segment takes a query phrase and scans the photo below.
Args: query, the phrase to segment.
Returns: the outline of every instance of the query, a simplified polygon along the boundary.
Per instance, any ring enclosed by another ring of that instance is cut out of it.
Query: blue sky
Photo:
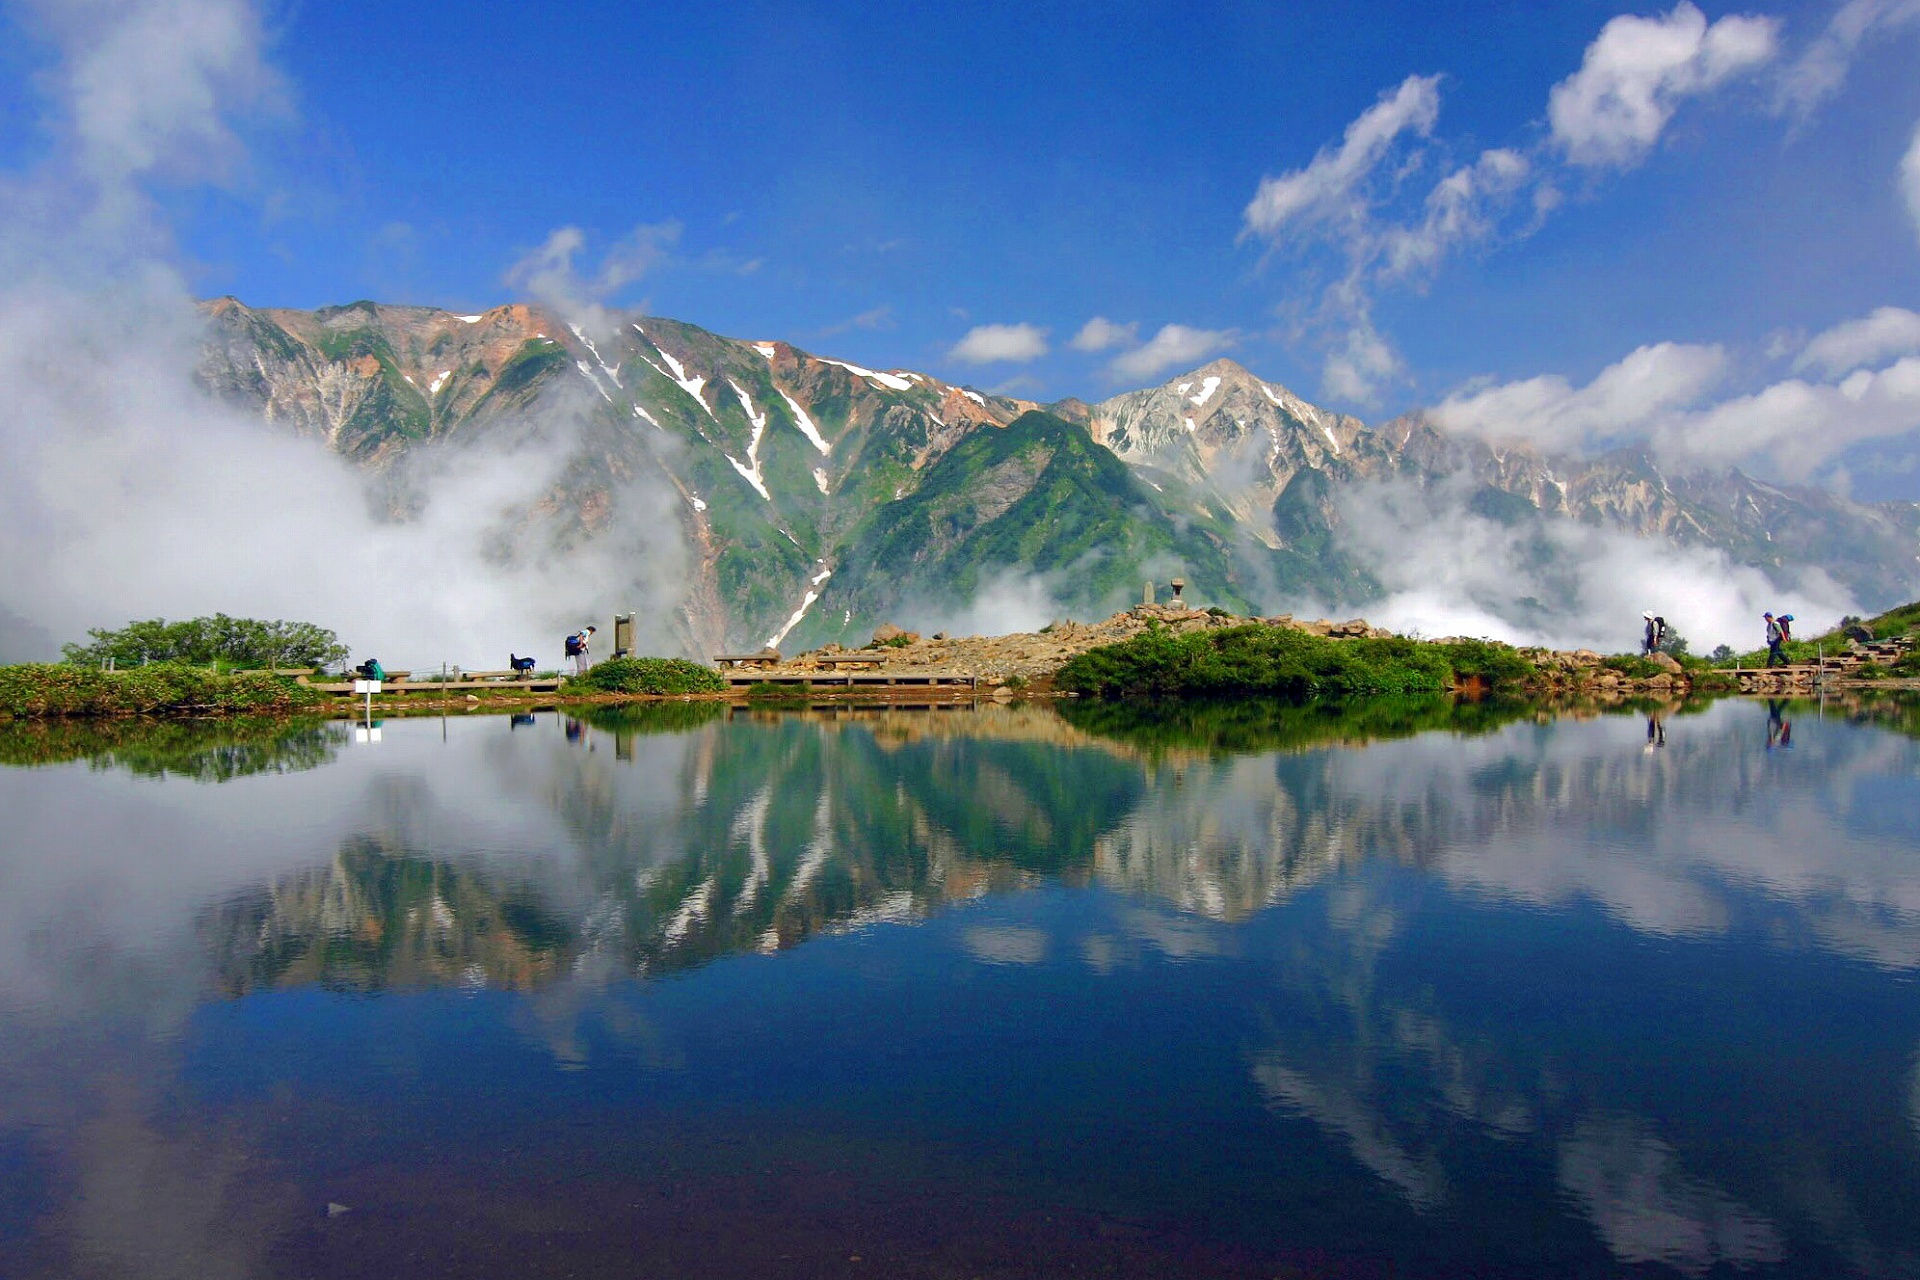
[[[1899,362],[1920,353],[1903,317],[1920,310],[1920,209],[1902,195],[1902,159],[1920,144],[1920,3],[1886,0],[1794,4],[1021,4],[383,5],[337,0],[258,9],[265,76],[220,109],[238,141],[222,167],[143,175],[194,289],[263,305],[310,307],[364,297],[472,309],[517,297],[531,274],[513,268],[566,227],[581,241],[568,262],[577,290],[749,339],[774,337],[878,367],[911,367],[1039,398],[1103,397],[1225,353],[1314,399],[1374,420],[1436,404],[1457,428],[1577,449],[1648,436],[1679,455],[1884,496],[1920,497],[1920,413]],[[80,126],[61,80],[91,36],[46,14],[68,6],[103,26],[155,0],[79,0],[0,10],[0,162],[15,174],[56,162]],[[1899,312],[1872,334],[1850,331],[1867,364],[1806,363],[1811,339],[1888,307]],[[1432,221],[1436,191],[1456,173],[1471,187],[1451,229]],[[1111,322],[1099,350],[1072,345],[1094,316]],[[1841,380],[1862,370],[1878,380],[1843,402]],[[1374,125],[1387,138],[1364,156],[1352,133]],[[246,5],[240,0],[177,0],[182,12]],[[1879,402],[1869,430],[1834,419]],[[1644,90],[1654,119],[1620,116]],[[1261,191],[1277,192],[1265,224],[1252,210]]]

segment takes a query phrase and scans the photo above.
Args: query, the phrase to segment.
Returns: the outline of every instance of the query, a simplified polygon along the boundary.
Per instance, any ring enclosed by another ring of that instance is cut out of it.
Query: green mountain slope
[[[1092,617],[1137,596],[1146,577],[1187,576],[1198,599],[1243,611],[1251,608],[1244,573],[1235,563],[1226,526],[1214,515],[1177,518],[1150,487],[1081,428],[1043,412],[1033,410],[1006,427],[973,432],[929,468],[912,494],[879,507],[846,547],[841,563],[815,610],[793,636],[801,644],[863,639],[878,621],[938,615],[1014,573],[1037,581],[1063,612]]]

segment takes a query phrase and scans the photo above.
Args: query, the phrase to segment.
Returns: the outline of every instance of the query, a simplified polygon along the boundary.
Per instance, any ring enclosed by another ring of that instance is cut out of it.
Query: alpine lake
[[[1374,702],[1345,713],[1264,705],[752,710],[707,702],[369,722],[21,723],[0,727],[0,1267],[4,1277],[1485,1277],[1920,1276],[1920,703],[1741,701],[1581,713],[1442,702]]]

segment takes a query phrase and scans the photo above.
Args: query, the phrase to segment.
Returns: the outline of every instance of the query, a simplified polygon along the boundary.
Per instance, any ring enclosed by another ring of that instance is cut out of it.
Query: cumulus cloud
[[[1576,388],[1563,376],[1549,375],[1454,394],[1431,412],[1435,422],[1448,430],[1492,441],[1524,441],[1549,451],[1579,450],[1624,437],[1647,434],[1662,414],[1693,404],[1724,379],[1729,362],[1720,347],[1663,343],[1641,347],[1603,371],[1584,387]]]
[[[1870,36],[1920,21],[1920,0],[1849,0],[1836,10],[1826,27],[1782,73],[1779,85],[1779,98],[1781,107],[1803,118],[1841,89],[1860,48]]]
[[[1348,125],[1339,148],[1323,148],[1306,168],[1262,179],[1243,214],[1243,232],[1272,238],[1289,225],[1355,216],[1365,211],[1364,186],[1400,136],[1410,131],[1423,138],[1431,132],[1439,111],[1438,76],[1411,76]]]
[[[1915,316],[1896,308],[1884,308],[1865,319],[1834,328],[1810,342],[1796,367],[1822,366],[1831,374],[1853,370],[1838,381],[1783,380],[1748,394],[1702,403],[1727,377],[1732,363],[1722,347],[1665,343],[1641,347],[1578,389],[1558,374],[1461,390],[1432,410],[1433,420],[1443,428],[1484,439],[1526,441],[1546,450],[1583,451],[1631,441],[1647,442],[1662,456],[1684,464],[1764,463],[1785,479],[1805,481],[1854,444],[1920,430],[1920,355],[1908,355],[1878,372],[1857,366],[1916,348]]]
[[[974,327],[948,351],[948,358],[961,363],[982,364],[1003,362],[1020,363],[1036,359],[1048,353],[1047,330],[1028,323],[1011,324],[988,324]]]
[[[564,226],[551,232],[545,242],[513,263],[504,274],[505,283],[558,310],[571,321],[605,334],[615,326],[602,304],[664,261],[682,234],[682,224],[672,220],[657,224],[642,224],[608,248],[597,267],[584,272],[574,263],[586,247],[586,233],[577,226]]]
[[[1765,456],[1787,479],[1804,480],[1845,449],[1864,440],[1901,435],[1920,428],[1920,357],[1908,357],[1879,372],[1857,370],[1836,384],[1814,384],[1795,379],[1773,384],[1754,394],[1736,398],[1694,413],[1679,415],[1658,424],[1652,439],[1660,452],[1701,461],[1732,461]]]
[[[1405,369],[1401,358],[1365,319],[1350,329],[1344,345],[1328,355],[1322,370],[1322,385],[1329,396],[1365,405],[1376,404],[1383,386],[1402,376]]]
[[[1916,234],[1920,236],[1920,125],[1916,125],[1912,140],[1900,163],[1898,183],[1901,194],[1915,225]]]
[[[1920,353],[1920,314],[1898,307],[1880,307],[1868,317],[1844,323],[1822,333],[1809,342],[1794,362],[1794,372],[1818,367],[1833,377],[1897,356]]]
[[[0,416],[0,612],[11,632],[66,640],[138,617],[226,613],[314,620],[396,664],[445,660],[483,666],[579,624],[612,583],[628,598],[650,598],[636,574],[669,599],[680,565],[675,496],[637,482],[619,495],[607,531],[584,547],[550,500],[579,437],[575,415],[492,435],[489,443],[414,454],[402,473],[415,516],[392,521],[359,470],[320,442],[295,437],[209,399],[194,379],[205,330],[181,271],[155,247],[168,239],[145,192],[151,181],[217,173],[211,162],[239,163],[233,120],[250,116],[275,78],[266,64],[257,14],[228,0],[175,0],[169,3],[71,3],[39,25],[65,72],[45,79],[51,119],[71,123],[47,162],[0,182]],[[615,283],[636,268],[631,252],[613,253],[596,278]],[[115,96],[109,70],[146,96],[132,103]],[[570,262],[564,236],[550,261]]]
[[[1454,246],[1487,237],[1493,230],[1492,215],[1522,188],[1534,171],[1530,160],[1511,149],[1487,149],[1473,164],[1455,170],[1434,187],[1425,200],[1423,219],[1415,225],[1391,228],[1381,237],[1385,273],[1399,276],[1435,267]]]
[[[1580,166],[1626,168],[1638,162],[1655,145],[1682,100],[1709,91],[1774,59],[1778,51],[1778,23],[1775,19],[1731,14],[1710,24],[1696,6],[1685,0],[1663,17],[1620,16],[1609,21],[1586,51],[1581,69],[1551,90],[1548,113],[1553,137],[1571,162]]]
[[[1170,367],[1198,362],[1233,345],[1237,337],[1233,330],[1206,330],[1168,323],[1143,345],[1116,358],[1110,366],[1110,372],[1117,379],[1125,381],[1148,381]]]
[[[1338,497],[1344,551],[1354,556],[1384,589],[1386,598],[1345,602],[1377,625],[1428,636],[1477,635],[1518,643],[1617,651],[1648,607],[1684,621],[1684,634],[1702,652],[1722,642],[1749,646],[1762,609],[1788,610],[1803,620],[1809,633],[1859,609],[1851,594],[1822,570],[1778,571],[1773,575],[1731,561],[1723,552],[1566,520],[1508,525],[1472,510],[1473,479],[1458,474],[1431,485],[1395,480],[1344,489]]]
[[[245,156],[233,119],[286,108],[286,84],[268,62],[259,14],[248,0],[68,0],[30,0],[22,9],[30,30],[46,38],[61,54],[54,87],[74,144],[73,160],[89,178],[109,186],[148,175],[187,181],[221,179]]]
[[[1098,352],[1114,348],[1134,345],[1137,340],[1138,322],[1120,324],[1095,315],[1083,326],[1069,343],[1073,349],[1086,352]]]

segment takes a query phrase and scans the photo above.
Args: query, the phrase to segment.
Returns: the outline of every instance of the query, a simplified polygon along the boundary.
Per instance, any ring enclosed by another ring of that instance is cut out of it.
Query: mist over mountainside
[[[661,317],[596,313],[591,329],[538,306],[509,305],[474,316],[364,302],[312,312],[252,309],[228,297],[208,304],[199,381],[224,402],[350,458],[369,476],[384,518],[405,522],[431,499],[431,475],[449,459],[502,446],[566,451],[544,491],[519,516],[561,531],[549,555],[593,549],[591,593],[605,611],[639,609],[687,652],[861,641],[878,621],[979,632],[1035,627],[1056,616],[1099,616],[1138,596],[1142,580],[1185,575],[1197,600],[1246,611],[1355,612],[1432,635],[1464,630],[1522,640],[1625,645],[1641,607],[1664,610],[1699,642],[1739,638],[1758,609],[1773,603],[1816,617],[1920,595],[1920,503],[1855,504],[1820,490],[1772,487],[1732,469],[1671,475],[1636,450],[1582,460],[1451,436],[1417,415],[1376,427],[1319,409],[1227,359],[1094,406],[1063,400],[1052,411],[905,370],[871,370],[773,341],[737,341]],[[512,560],[511,518],[490,553]]]

